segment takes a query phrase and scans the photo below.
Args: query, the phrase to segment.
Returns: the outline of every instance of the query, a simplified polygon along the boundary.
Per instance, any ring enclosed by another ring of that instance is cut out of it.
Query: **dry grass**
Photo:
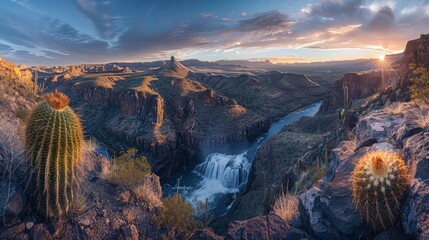
[[[429,126],[429,110],[427,109],[422,109],[420,108],[416,113],[417,118],[416,122],[418,126],[424,129],[427,129]]]
[[[77,170],[77,179],[80,183],[81,182],[85,181],[89,172],[94,171],[97,165],[99,165],[99,158],[97,153],[96,150],[97,143],[92,139],[89,140],[84,142],[82,152],[82,160],[79,164]]]
[[[17,119],[13,120],[10,118],[6,118],[5,115],[0,115],[0,188],[5,195],[0,197],[4,200],[2,201],[8,202],[11,194],[15,189],[14,185],[19,185],[26,188],[28,177],[28,165],[25,156],[23,142],[19,135],[19,122]],[[8,210],[6,206],[0,206],[0,208],[4,211]],[[3,216],[7,215],[3,212]],[[5,218],[1,221],[5,222]]]
[[[162,192],[160,192],[160,188],[158,185],[159,181],[157,179],[156,180],[157,176],[153,174],[145,178],[145,182],[141,185],[138,186],[133,189],[133,192],[135,196],[136,202],[141,204],[149,208],[158,207],[161,203]]]
[[[393,103],[386,107],[385,110],[388,113],[392,115],[402,115],[403,108],[403,104],[400,102],[393,102]]]
[[[75,191],[74,198],[72,204],[72,211],[73,213],[78,215],[85,212],[88,208],[88,204],[86,196],[86,193],[82,191],[77,191],[76,193]]]
[[[5,182],[14,181],[17,183],[23,183],[26,179],[28,165],[27,164],[25,156],[23,142],[19,135],[19,121],[14,121],[10,119],[0,116],[0,172],[1,182]]]
[[[281,195],[277,199],[273,207],[273,212],[289,224],[294,217],[298,214],[298,196],[292,194],[288,191],[284,192],[282,192]]]

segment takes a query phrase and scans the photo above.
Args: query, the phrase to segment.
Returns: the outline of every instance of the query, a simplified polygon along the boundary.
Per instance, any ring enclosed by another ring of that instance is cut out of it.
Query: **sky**
[[[429,0],[218,0],[59,0],[0,0],[0,56],[17,64],[38,65],[66,65],[86,63],[104,63],[117,61],[138,62],[168,59],[172,54],[179,59],[196,59],[210,61],[226,59],[270,60],[275,63],[284,62],[304,62],[376,58],[381,55],[402,52],[408,40],[417,38],[424,33],[429,33]]]

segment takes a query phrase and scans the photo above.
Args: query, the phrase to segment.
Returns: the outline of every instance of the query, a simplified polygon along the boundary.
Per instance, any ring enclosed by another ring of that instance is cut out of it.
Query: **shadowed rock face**
[[[347,87],[348,89],[349,99],[358,99],[368,97],[374,94],[380,90],[382,81],[382,76],[381,72],[372,72],[363,74],[351,73],[347,73],[339,80],[334,84],[334,88],[328,96],[324,101],[321,108],[322,111],[331,111],[344,106],[344,88]]]
[[[422,34],[419,39],[412,40],[407,42],[406,49],[405,47],[403,58],[398,62],[400,63],[402,67],[407,68],[410,63],[414,63],[419,66],[422,66],[429,67],[429,34]]]

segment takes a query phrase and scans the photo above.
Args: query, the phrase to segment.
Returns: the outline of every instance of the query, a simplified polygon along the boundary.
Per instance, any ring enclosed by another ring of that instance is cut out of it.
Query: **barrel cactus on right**
[[[408,172],[408,168],[402,159],[392,152],[379,150],[370,152],[361,157],[354,169],[352,181],[352,197],[357,209],[366,222],[377,232],[387,229],[396,223],[404,197],[407,193],[410,183],[410,178]]]
[[[26,141],[25,148],[28,160],[31,167],[31,176],[32,202],[36,211],[48,218],[60,218],[66,215],[70,211],[74,198],[74,194],[73,190],[76,183],[76,170],[82,158],[83,134],[79,118],[68,105],[70,100],[66,95],[56,91],[45,95],[45,101],[37,106],[32,113],[26,129]]]

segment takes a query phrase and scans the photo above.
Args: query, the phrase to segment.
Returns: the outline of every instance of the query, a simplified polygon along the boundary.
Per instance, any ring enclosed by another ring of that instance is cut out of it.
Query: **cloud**
[[[429,20],[424,14],[413,16],[396,18],[393,8],[397,5],[392,1],[376,1],[368,3],[362,0],[354,0],[350,1],[340,0],[324,0],[314,4],[310,4],[301,9],[302,17],[291,27],[292,33],[287,37],[292,46],[311,48],[357,48],[378,49],[381,51],[399,51],[404,48],[407,40],[412,39],[419,36],[420,32],[425,28],[423,23]],[[296,44],[298,39],[300,44]]]
[[[3,54],[8,54],[12,53],[14,49],[11,47],[7,45],[0,43],[0,57]]]
[[[101,38],[107,39],[111,39],[121,34],[118,28],[120,24],[118,18],[112,17],[110,11],[109,7],[110,5],[110,1],[105,1],[99,4],[95,1],[89,0],[74,0],[76,5],[86,17],[90,20],[97,30]]]
[[[322,49],[355,48],[377,49],[377,51],[397,51],[403,49],[407,40],[415,38],[426,29],[429,21],[428,3],[409,5],[416,8],[398,8],[393,1],[335,0],[324,0],[303,6],[298,14],[288,14],[278,11],[270,11],[251,14],[246,12],[230,14],[226,16],[218,12],[208,11],[214,9],[200,9],[192,11],[184,17],[179,15],[173,15],[164,8],[162,15],[153,14],[151,9],[137,16],[130,14],[130,20],[126,27],[120,14],[128,14],[115,9],[115,1],[74,0],[76,15],[83,15],[94,25],[94,29],[82,31],[64,20],[54,18],[36,11],[32,16],[14,15],[6,7],[0,10],[0,51],[4,51],[20,61],[39,61],[39,64],[46,64],[117,61],[122,60],[139,60],[151,57],[160,58],[172,53],[201,52],[220,49],[219,54],[227,51],[245,53],[246,48],[318,48]],[[25,4],[24,0],[15,0]],[[156,20],[153,15],[163,21]],[[288,60],[280,58],[276,61]],[[151,21],[156,22],[155,27]],[[302,61],[297,57],[296,61]]]
[[[391,8],[387,6],[385,6],[376,12],[373,18],[367,25],[366,28],[371,31],[376,32],[376,31],[381,32],[389,31],[395,29],[397,26],[394,14]]]
[[[290,22],[287,16],[277,11],[271,11],[273,12],[268,12],[257,15],[256,17],[240,21],[238,27],[235,29],[244,32],[256,32],[254,31],[261,32],[274,33],[276,32],[285,31],[290,24]]]

